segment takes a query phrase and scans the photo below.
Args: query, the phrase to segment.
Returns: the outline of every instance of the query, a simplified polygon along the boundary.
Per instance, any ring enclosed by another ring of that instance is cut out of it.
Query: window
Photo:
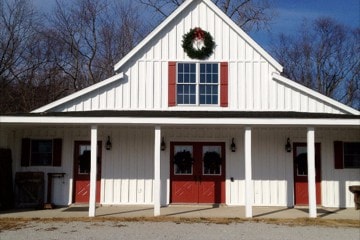
[[[360,168],[360,142],[344,142],[344,168]]]
[[[335,141],[334,144],[335,165],[336,170],[337,169],[350,168],[360,168],[360,142],[347,142]]]
[[[177,104],[192,104],[194,105],[205,104],[218,105],[219,89],[219,67],[217,63],[178,63],[177,80]]]
[[[214,63],[183,63],[169,62],[168,69],[168,106],[195,105],[214,105],[224,107],[228,106],[228,62]]]
[[[21,166],[61,166],[62,144],[62,139],[34,139],[24,138],[23,140],[22,138]]]
[[[53,140],[31,140],[31,148],[30,165],[33,166],[51,166],[52,164]]]

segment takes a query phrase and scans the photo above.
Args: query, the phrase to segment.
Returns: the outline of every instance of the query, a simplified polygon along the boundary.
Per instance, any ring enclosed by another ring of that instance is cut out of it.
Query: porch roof
[[[275,112],[235,111],[128,111],[94,111],[72,112],[53,112],[31,113],[23,113],[0,116],[0,124],[93,124],[127,124],[134,125],[138,124],[157,125],[255,125],[308,126],[360,126],[360,115],[342,114],[313,113],[301,112]]]
[[[84,111],[62,112],[51,112],[29,113],[6,114],[2,116],[39,117],[43,116],[54,117],[82,117],[86,118],[91,117],[118,117],[151,118],[200,118],[300,118],[304,119],[308,118],[317,119],[360,119],[360,115],[344,114],[317,113],[307,112],[299,112],[261,111],[263,112],[257,111],[144,111],[135,111],[131,110],[117,111],[101,110],[99,111]]]

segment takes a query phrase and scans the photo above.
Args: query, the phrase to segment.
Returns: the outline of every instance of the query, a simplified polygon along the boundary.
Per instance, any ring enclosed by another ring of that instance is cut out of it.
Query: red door
[[[171,143],[171,162],[170,166],[171,176],[171,203],[225,203],[225,143]]]
[[[89,203],[90,185],[90,154],[91,146],[90,141],[75,141],[74,158],[74,173],[73,202],[78,203]],[[99,140],[98,144],[97,157],[97,171],[96,194],[96,202],[100,202],[100,190],[101,168],[101,143]]]
[[[294,143],[294,149],[293,153],[294,161],[294,179],[295,205],[308,205],[309,203],[308,198],[309,200],[308,193],[308,185],[307,162],[307,143]],[[321,205],[321,166],[320,143],[315,143],[315,158],[316,190],[316,203]]]

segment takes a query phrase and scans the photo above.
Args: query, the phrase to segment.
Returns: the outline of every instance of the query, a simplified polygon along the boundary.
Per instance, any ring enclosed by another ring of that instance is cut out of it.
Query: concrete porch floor
[[[197,205],[169,205],[171,206],[161,208],[161,216],[179,218],[245,218],[245,208],[241,206],[229,206]],[[24,209],[18,209],[7,211],[0,211],[0,218],[65,218],[88,217],[88,205],[72,205],[70,206],[44,210]],[[96,211],[96,217],[119,217],[123,218],[144,217],[153,217],[153,205],[148,205],[108,206],[97,206]],[[253,207],[253,218],[281,218],[285,219],[298,218],[308,218],[308,208],[295,208],[273,207]],[[360,210],[356,210],[353,208],[344,209],[322,208],[317,208],[317,214],[318,218],[327,219],[341,219],[360,220]]]

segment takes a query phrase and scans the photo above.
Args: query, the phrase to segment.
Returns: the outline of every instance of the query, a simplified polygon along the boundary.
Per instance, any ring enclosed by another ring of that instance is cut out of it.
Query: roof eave
[[[322,94],[293,81],[276,73],[272,73],[272,78],[276,81],[280,82],[286,85],[299,90],[299,91],[304,92],[315,98],[325,102],[334,107],[339,109],[347,113],[359,116],[360,112],[355,109],[350,107],[335,100]]]
[[[99,82],[95,84],[76,92],[65,97],[50,103],[46,105],[32,111],[31,113],[39,113],[48,111],[65,103],[75,99],[81,96],[91,92],[99,88],[103,87],[124,77],[123,73],[119,73],[109,78]]]

